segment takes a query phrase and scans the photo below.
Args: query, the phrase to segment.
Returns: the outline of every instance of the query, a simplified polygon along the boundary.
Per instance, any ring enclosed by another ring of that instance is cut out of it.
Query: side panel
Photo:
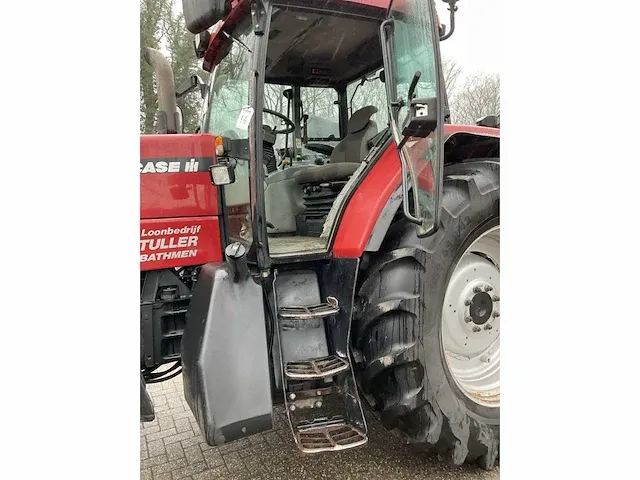
[[[140,135],[140,269],[143,271],[201,264],[222,260],[219,189],[212,185],[208,169],[215,161],[214,135],[208,134],[184,135]]]
[[[214,134],[199,134],[197,135],[140,135],[140,215],[142,219],[198,216],[199,215],[219,215],[218,188],[211,184],[208,168],[215,160]]]
[[[192,217],[157,219],[142,219],[140,223],[140,270],[142,271],[204,264],[210,262],[222,261],[219,218],[214,216],[206,216],[204,217]]]
[[[378,218],[391,195],[401,183],[401,169],[399,157],[394,143],[391,143],[366,176],[349,201],[340,222],[333,246],[333,256],[339,258],[360,257],[364,251]]]
[[[185,398],[193,413],[209,445],[218,445],[271,429],[272,425],[272,415],[271,386],[262,287],[251,278],[235,283],[226,263],[210,263],[203,266],[195,287],[187,315],[187,320],[181,346]]]

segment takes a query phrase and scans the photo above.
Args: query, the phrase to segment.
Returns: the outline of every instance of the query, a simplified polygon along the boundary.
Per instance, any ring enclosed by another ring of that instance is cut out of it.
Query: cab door
[[[402,164],[404,197],[404,212],[408,219],[418,225],[418,236],[427,236],[434,233],[438,227],[443,164],[443,131],[445,103],[445,89],[442,81],[438,26],[434,2],[430,0],[392,0],[387,19],[381,26],[384,64],[388,79],[386,83],[388,104],[393,134]]]

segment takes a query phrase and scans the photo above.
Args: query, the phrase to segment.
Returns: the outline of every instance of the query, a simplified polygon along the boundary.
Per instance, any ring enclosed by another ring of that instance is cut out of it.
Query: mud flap
[[[141,381],[140,404],[140,422],[152,422],[155,418],[154,407],[152,401],[148,392],[147,393],[146,384],[141,373]]]
[[[193,413],[208,444],[218,445],[271,429],[272,425],[272,402],[262,287],[250,277],[235,284],[227,263],[210,263],[203,266],[194,290],[187,317],[187,322],[182,341],[182,366],[185,398]]]

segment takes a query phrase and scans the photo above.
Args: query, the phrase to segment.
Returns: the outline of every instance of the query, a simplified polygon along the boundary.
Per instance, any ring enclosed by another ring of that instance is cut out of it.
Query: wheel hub
[[[487,292],[482,292],[474,295],[471,301],[471,305],[469,307],[469,313],[474,324],[479,325],[484,325],[491,317],[493,310],[493,302],[491,297]]]
[[[500,320],[500,301],[499,290],[500,280],[499,257],[499,227],[495,227],[481,235],[467,250],[453,270],[445,296],[442,319],[442,340],[449,369],[460,389],[475,402],[484,406],[499,407],[499,393],[500,353],[499,342]]]

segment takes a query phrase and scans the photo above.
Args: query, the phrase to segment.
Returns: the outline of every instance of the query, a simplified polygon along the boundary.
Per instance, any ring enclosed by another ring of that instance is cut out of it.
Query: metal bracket
[[[251,13],[254,33],[257,35],[263,35],[265,31],[266,27],[266,8],[264,4],[263,0],[253,0],[251,3]]]

